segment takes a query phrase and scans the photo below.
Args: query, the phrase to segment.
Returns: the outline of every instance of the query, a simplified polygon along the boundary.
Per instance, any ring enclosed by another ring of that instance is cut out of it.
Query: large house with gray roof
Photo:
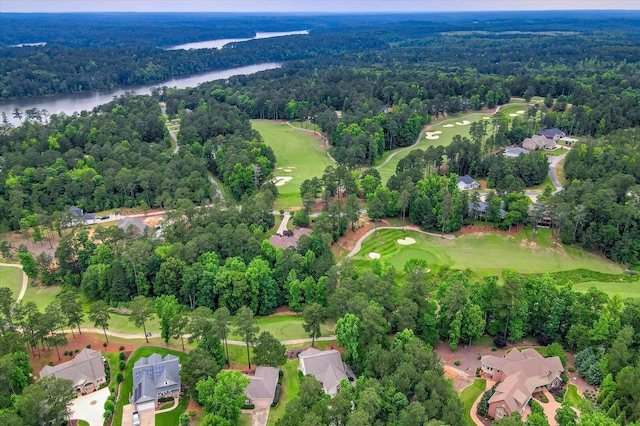
[[[245,390],[246,400],[247,406],[252,404],[257,408],[268,408],[273,402],[275,396],[276,388],[279,376],[279,368],[275,367],[271,367],[257,366],[254,375],[249,377],[251,381]]]
[[[321,384],[325,393],[331,396],[335,396],[338,392],[340,388],[340,382],[344,379],[348,379],[346,366],[342,360],[340,352],[336,350],[321,351],[314,348],[309,348],[298,355],[300,362],[300,369],[304,375],[313,375]]]
[[[564,369],[558,356],[547,358],[542,357],[535,349],[529,348],[521,352],[516,349],[511,350],[508,354],[503,357],[488,355],[481,357],[481,366],[482,376],[500,382],[494,394],[489,400],[488,415],[496,419],[508,416],[513,412],[523,413],[533,394],[546,388],[551,389],[562,385],[561,375]]]
[[[164,357],[155,353],[146,358],[141,358],[135,362],[132,373],[133,375],[133,384],[132,393],[130,397],[130,402],[136,405],[139,411],[155,408],[158,399],[168,397],[179,397],[181,388],[179,358],[173,355],[169,354]]]
[[[90,393],[98,389],[100,385],[106,381],[103,358],[101,352],[91,349],[85,348],[76,355],[73,359],[55,366],[44,366],[40,372],[40,378],[47,376],[54,376],[58,378],[71,380],[75,389],[83,395]]]

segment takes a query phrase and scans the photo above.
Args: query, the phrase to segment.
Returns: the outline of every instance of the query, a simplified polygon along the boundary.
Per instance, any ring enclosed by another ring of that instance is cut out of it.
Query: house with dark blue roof
[[[472,178],[468,175],[463,175],[465,176],[458,177],[457,184],[458,189],[461,190],[472,190],[479,189],[480,185]]]
[[[546,137],[548,139],[552,139],[555,141],[566,136],[566,134],[560,130],[556,128],[551,128],[553,129],[549,129],[541,130],[538,134],[538,135]]]
[[[144,357],[135,362],[132,373],[133,375],[133,384],[132,393],[130,397],[130,402],[135,405],[139,411],[154,408],[160,398],[171,397],[177,398],[180,394],[181,387],[179,358],[173,355],[169,354],[164,357],[155,353],[146,358]]]

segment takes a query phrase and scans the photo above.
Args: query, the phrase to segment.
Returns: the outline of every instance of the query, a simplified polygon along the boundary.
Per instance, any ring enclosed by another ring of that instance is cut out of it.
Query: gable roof
[[[299,354],[300,361],[303,366],[305,373],[313,375],[316,379],[322,383],[323,387],[327,390],[338,386],[341,380],[347,379],[346,370],[340,354],[337,350],[320,351],[313,348],[309,348]]]
[[[149,227],[143,220],[139,218],[129,217],[125,217],[118,221],[116,225],[120,228],[126,231],[132,226],[135,232],[144,233]]]
[[[549,137],[554,137],[557,135],[563,134],[564,133],[560,130],[556,128],[551,128],[553,129],[547,129],[539,131],[538,134],[542,136]]]
[[[51,375],[60,378],[71,380],[74,387],[82,386],[87,383],[91,383],[95,382],[100,378],[105,377],[104,365],[101,352],[91,349],[85,348],[76,355],[73,359],[55,366],[46,366],[41,369],[40,374],[40,378]]]
[[[476,183],[476,181],[468,175],[466,175],[458,177],[457,182],[458,183],[462,182],[463,183],[467,185],[472,185],[470,184]]]
[[[251,381],[245,390],[245,394],[248,398],[253,400],[258,399],[269,399],[273,400],[279,375],[279,368],[275,367],[268,367],[258,366],[256,368],[254,376],[250,376]]]
[[[512,350],[503,357],[488,355],[481,357],[482,365],[504,373],[507,377],[498,386],[494,395],[490,398],[489,403],[500,401],[504,401],[512,411],[520,411],[530,398],[536,388],[550,384],[564,371],[559,357],[543,358],[535,349],[529,348],[521,352],[516,349]]]
[[[525,155],[529,153],[530,151],[526,149],[518,147],[514,147],[516,148],[506,148],[504,152],[504,156],[513,157],[517,157],[520,155]]]
[[[179,358],[173,355],[169,354],[164,357],[154,352],[151,356],[141,358],[135,362],[132,373],[134,378],[133,381],[133,393],[130,400],[134,404],[138,404],[150,401],[155,401],[158,394],[158,388],[180,389],[179,362]]]
[[[78,217],[80,217],[80,219],[83,215],[83,210],[75,206],[71,206],[69,209],[69,211]]]

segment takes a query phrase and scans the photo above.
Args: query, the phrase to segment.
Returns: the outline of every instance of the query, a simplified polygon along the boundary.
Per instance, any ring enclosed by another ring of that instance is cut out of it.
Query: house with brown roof
[[[513,412],[518,412],[522,414],[533,394],[546,388],[551,389],[562,385],[561,375],[564,370],[559,357],[544,358],[535,350],[530,348],[520,352],[516,348],[503,357],[488,355],[481,357],[481,368],[482,376],[500,382],[494,394],[489,400],[488,415],[494,418],[500,418],[508,416]]]
[[[309,348],[298,355],[300,362],[300,369],[304,375],[313,375],[321,384],[325,393],[331,396],[335,396],[338,392],[340,388],[340,382],[344,379],[348,379],[346,366],[342,360],[340,352],[333,350],[321,351],[314,348]]]
[[[544,136],[540,135],[534,135],[530,138],[526,138],[523,142],[522,147],[526,150],[531,151],[539,149],[543,149],[550,150],[556,149],[557,145],[556,140],[552,138],[548,138]]]
[[[51,375],[60,378],[71,380],[75,389],[83,395],[90,393],[98,389],[100,385],[106,381],[103,358],[100,351],[85,348],[76,355],[73,359],[55,366],[46,366],[42,368],[39,374],[41,378]]]
[[[254,375],[249,377],[251,381],[245,390],[246,400],[246,405],[253,405],[257,408],[268,408],[273,402],[275,396],[276,388],[279,376],[279,368],[275,367],[271,367],[257,366]]]

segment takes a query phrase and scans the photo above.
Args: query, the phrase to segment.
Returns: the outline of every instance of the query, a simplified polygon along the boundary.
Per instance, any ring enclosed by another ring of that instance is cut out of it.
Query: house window
[[[140,370],[135,370],[134,372],[134,376],[137,380],[141,375],[142,371]]]
[[[153,369],[152,367],[148,367],[146,370],[147,374],[151,377],[153,377]]]
[[[163,366],[162,365],[158,365],[156,366],[155,367],[155,375],[157,376],[161,375],[161,374],[163,370]]]

